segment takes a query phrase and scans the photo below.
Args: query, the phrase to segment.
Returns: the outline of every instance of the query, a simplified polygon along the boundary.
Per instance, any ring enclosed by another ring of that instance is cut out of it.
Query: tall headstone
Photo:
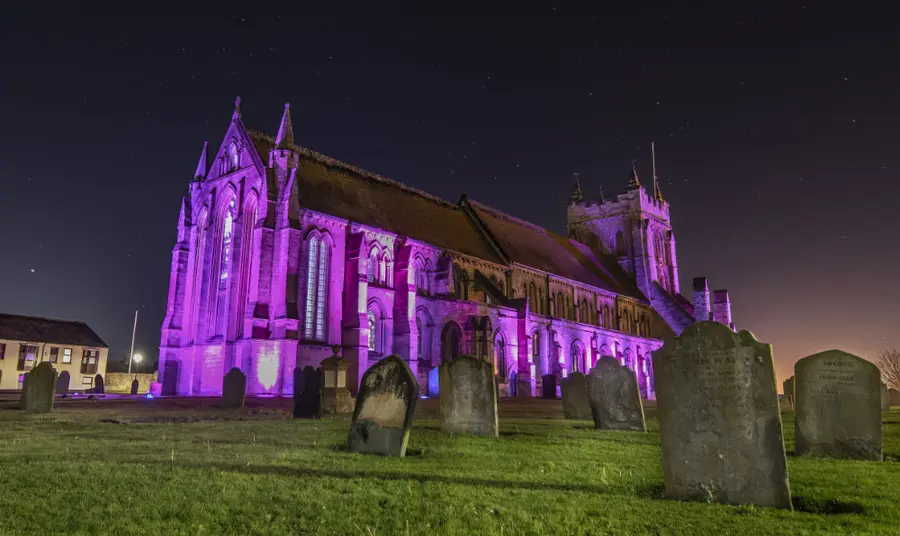
[[[220,407],[225,408],[244,408],[247,380],[246,375],[239,369],[235,367],[229,370],[226,374],[223,381],[222,398],[221,396]]]
[[[64,371],[59,374],[57,381],[56,388],[56,394],[64,396],[67,396],[69,390],[70,380],[70,374],[68,371]]]
[[[785,402],[786,408],[793,410],[795,406],[795,397],[794,393],[795,391],[794,387],[795,383],[795,376],[792,376],[783,382],[783,399]]]
[[[352,396],[347,386],[347,373],[350,363],[339,355],[339,346],[334,344],[332,356],[321,361],[323,378],[322,391],[322,411],[325,415],[350,413],[354,409]]]
[[[499,433],[497,402],[497,386],[491,363],[470,355],[461,355],[456,358],[440,365],[440,410],[443,432],[482,435],[498,437]]]
[[[590,408],[596,429],[605,430],[613,430],[646,431],[645,418],[637,378],[634,372],[626,366],[621,365],[615,357],[605,356],[599,360],[590,373],[588,379],[588,389]]]
[[[57,373],[49,362],[41,362],[30,371],[27,376],[28,380],[24,387],[25,411],[33,413],[48,413],[52,411],[58,375]]]
[[[888,388],[886,384],[882,382],[881,385],[881,412],[888,412],[890,409],[890,399],[889,392]]]
[[[771,345],[758,342],[747,330],[736,333],[726,326],[717,322],[702,321],[689,326],[680,336],[667,340],[662,348],[653,353],[653,363],[666,495],[672,499],[708,501],[739,505],[750,504],[791,509],[791,501]]]
[[[567,419],[584,420],[588,420],[592,418],[590,403],[588,396],[588,390],[587,381],[585,375],[579,372],[575,372],[560,381],[560,387],[564,417]]]
[[[302,368],[298,367],[294,369],[294,387],[293,400],[294,402],[293,413],[294,418],[322,418],[322,369],[309,366]]]
[[[349,451],[355,452],[394,456],[405,456],[419,389],[417,382],[407,363],[398,355],[391,355],[379,361],[365,372],[362,378],[351,423],[349,435]]]
[[[803,358],[795,364],[796,385],[795,448],[797,455],[823,456],[868,460],[882,460],[883,454],[881,416],[881,388],[880,371],[872,362],[839,350],[830,350]]]
[[[888,391],[889,395],[889,400],[890,406],[900,406],[900,390],[895,389],[891,387]]]
[[[133,395],[137,395],[139,390],[139,384],[140,386],[138,379],[135,378],[132,382],[130,388],[130,394]]]
[[[557,399],[557,377],[553,374],[549,374],[541,376],[542,380],[541,398],[546,399]]]
[[[28,393],[28,388],[29,378],[30,372],[23,374],[22,379],[22,387],[20,397],[19,405],[20,409],[26,409],[28,403],[27,399]]]
[[[101,374],[97,374],[94,379],[94,386],[92,392],[96,394],[105,394],[105,390],[104,379]]]

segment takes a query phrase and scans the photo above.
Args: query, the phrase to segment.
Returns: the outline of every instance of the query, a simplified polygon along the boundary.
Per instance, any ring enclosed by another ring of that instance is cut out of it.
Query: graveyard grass
[[[442,435],[434,399],[419,405],[406,459],[347,453],[348,419],[294,420],[280,410],[255,407],[250,399],[242,410],[181,407],[161,412],[157,401],[102,402],[99,406],[60,403],[51,415],[27,415],[0,402],[0,534],[349,534],[372,535],[433,534],[659,534],[710,535],[900,534],[900,411],[885,414],[885,463],[794,458],[792,415],[783,414],[795,511],[664,500],[659,438],[652,410],[648,412],[648,433],[594,431],[589,421],[562,421],[559,401],[522,400],[502,401],[500,439]]]

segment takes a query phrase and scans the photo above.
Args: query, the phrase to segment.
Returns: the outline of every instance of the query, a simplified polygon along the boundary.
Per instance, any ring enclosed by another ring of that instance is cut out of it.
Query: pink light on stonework
[[[276,349],[269,349],[265,352],[260,354],[257,362],[256,375],[258,384],[266,390],[268,390],[275,386],[277,381],[280,368],[280,357]]]

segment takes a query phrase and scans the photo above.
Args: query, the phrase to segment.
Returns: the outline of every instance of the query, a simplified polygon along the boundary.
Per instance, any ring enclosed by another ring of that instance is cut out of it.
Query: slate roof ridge
[[[385,177],[376,173],[345,162],[302,146],[293,145],[293,149],[299,153],[325,165],[343,169],[370,180],[404,191],[450,208],[459,209],[459,205],[435,195],[407,185],[399,181]],[[261,131],[248,128],[247,131],[250,136],[275,145],[275,138]]]
[[[66,320],[62,319],[27,315],[23,315],[11,313],[6,313],[0,312],[0,319],[6,317],[29,320],[35,320],[42,321],[63,323],[68,324],[78,324],[86,326],[88,325],[85,322],[77,320]]]
[[[44,342],[109,348],[108,344],[85,322],[77,320],[67,320],[7,313],[0,313],[0,337],[7,338],[11,340],[23,340],[29,342]],[[66,328],[75,328],[77,332],[65,331]],[[21,335],[27,335],[27,338],[20,338]]]
[[[541,232],[550,236],[563,236],[526,220],[517,217],[502,211],[496,208],[477,201],[467,196],[467,201],[476,208],[488,212],[494,216],[511,222],[537,232]]]

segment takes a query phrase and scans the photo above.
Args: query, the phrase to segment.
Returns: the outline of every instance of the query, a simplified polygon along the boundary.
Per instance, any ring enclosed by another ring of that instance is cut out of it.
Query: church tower
[[[663,197],[654,173],[652,191],[648,191],[641,182],[633,162],[624,192],[609,200],[603,198],[602,193],[599,200],[585,199],[581,193],[581,184],[576,184],[577,195],[573,195],[568,210],[568,228],[570,237],[583,243],[602,253],[614,256],[621,267],[633,277],[638,288],[648,297],[653,297],[653,282],[673,296],[680,293],[675,248],[675,240],[670,219],[669,205]]]

